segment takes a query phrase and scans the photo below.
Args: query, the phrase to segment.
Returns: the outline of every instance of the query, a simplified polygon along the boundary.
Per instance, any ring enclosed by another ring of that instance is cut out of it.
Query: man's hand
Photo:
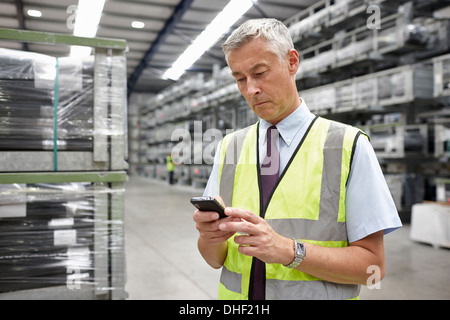
[[[196,223],[196,227],[200,234],[200,238],[212,244],[220,243],[225,241],[232,236],[234,232],[225,232],[219,229],[219,226],[222,220],[233,220],[230,218],[219,219],[219,214],[215,212],[209,211],[204,211],[196,210],[193,215],[193,219]],[[223,201],[219,196],[214,197],[223,205],[225,205]]]
[[[235,231],[223,231],[219,229],[219,225],[225,221],[232,221],[235,219],[230,217],[219,219],[219,214],[215,212],[196,210],[193,215],[193,219],[196,223],[196,227],[199,232],[198,247],[201,254],[208,264],[215,268],[220,268],[223,264],[225,260],[227,252],[227,240],[234,235]],[[219,196],[214,197],[223,205],[225,204]]]
[[[197,210],[193,213],[193,218],[196,223],[196,227],[199,232],[201,239],[210,243],[211,244],[215,244],[220,243],[225,241],[232,236],[235,232],[229,232],[220,230],[219,227],[222,219],[219,220],[219,214],[215,212],[209,212]],[[223,219],[228,219],[227,217]]]
[[[292,239],[286,238],[276,233],[266,221],[249,210],[229,207],[225,209],[225,214],[229,216],[233,220],[223,220],[219,221],[218,227],[222,232],[229,233],[242,233],[243,235],[236,236],[234,240],[239,246],[239,252],[246,255],[255,257],[266,263],[278,263],[286,265],[292,262],[294,258],[294,244]]]

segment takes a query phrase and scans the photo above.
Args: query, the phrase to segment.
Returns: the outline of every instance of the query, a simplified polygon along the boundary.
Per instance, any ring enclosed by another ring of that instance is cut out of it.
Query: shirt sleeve
[[[346,199],[346,220],[348,236],[350,243],[361,239],[373,233],[383,230],[386,235],[402,226],[396,207],[386,182],[374,150],[368,139],[362,136],[360,136],[357,142],[347,186]]]
[[[221,144],[222,140],[218,144],[215,152],[214,161],[213,167],[209,178],[206,186],[204,190],[203,196],[210,196],[215,197],[213,196],[219,195],[219,168],[220,154]]]

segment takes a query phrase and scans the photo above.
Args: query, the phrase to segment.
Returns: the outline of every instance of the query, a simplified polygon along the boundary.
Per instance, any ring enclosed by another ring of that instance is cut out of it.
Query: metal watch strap
[[[296,240],[296,239],[292,239],[294,240],[294,244],[295,256],[293,261],[289,264],[284,266],[288,268],[295,268],[302,262],[306,255],[305,248],[303,243]]]

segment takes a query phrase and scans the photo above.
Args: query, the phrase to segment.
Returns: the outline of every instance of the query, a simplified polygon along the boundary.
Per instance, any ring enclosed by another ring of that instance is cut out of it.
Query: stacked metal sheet
[[[67,58],[56,58],[40,54],[12,50],[0,49],[0,151],[31,150],[53,150],[56,141],[58,150],[87,151],[92,149],[92,141],[93,127],[92,123],[93,105],[93,58],[88,58],[84,60]]]
[[[59,286],[72,290],[90,286],[96,290],[102,290],[102,286],[107,287],[109,270],[107,260],[113,251],[123,250],[123,234],[109,229],[115,226],[119,231],[121,221],[113,221],[108,215],[109,210],[114,210],[108,203],[108,196],[113,190],[106,188],[99,188],[90,183],[64,183],[62,184],[26,184],[0,185],[0,293],[29,289]],[[109,239],[109,232],[115,232],[114,240]]]

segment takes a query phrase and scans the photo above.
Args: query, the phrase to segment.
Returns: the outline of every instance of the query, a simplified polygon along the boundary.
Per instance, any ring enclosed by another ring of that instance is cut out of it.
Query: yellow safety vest
[[[172,172],[170,171],[174,171],[175,164],[174,166],[174,164],[171,156],[167,156],[166,159],[166,165],[167,171]]]
[[[354,146],[361,130],[316,116],[280,177],[265,212],[261,210],[261,196],[259,182],[258,143],[258,123],[226,136],[222,143],[219,168],[220,184],[220,193],[226,205],[247,209],[263,217],[275,231],[284,236],[327,247],[348,247],[345,204],[346,185],[350,170]],[[265,264],[265,289],[266,299],[352,299],[358,297],[360,286],[328,282],[299,271],[285,267],[280,264]],[[219,285],[219,299],[233,300],[238,299],[248,299],[253,258],[239,253],[233,237],[228,240],[228,250]]]

